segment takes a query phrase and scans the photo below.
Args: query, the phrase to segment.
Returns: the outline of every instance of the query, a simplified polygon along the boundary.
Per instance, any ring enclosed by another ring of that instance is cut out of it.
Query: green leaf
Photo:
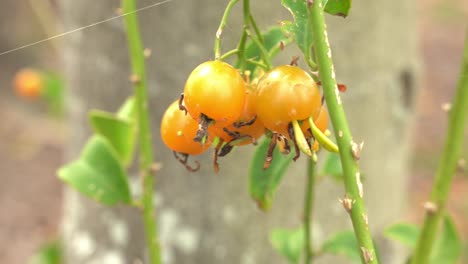
[[[328,239],[322,246],[322,250],[321,251],[335,255],[340,255],[346,257],[354,263],[361,263],[359,248],[355,235],[352,231],[344,231],[335,234],[332,238]]]
[[[136,102],[134,97],[129,97],[120,108],[117,113],[117,117],[125,119],[136,122]]]
[[[462,244],[454,223],[450,216],[446,215],[441,232],[442,231],[435,243],[431,258],[431,264],[455,264],[459,258],[461,253],[462,248]]]
[[[320,174],[326,176],[330,176],[336,180],[340,181],[343,180],[343,172],[341,163],[340,156],[336,153],[327,152]]]
[[[286,35],[292,35],[301,51],[304,53],[306,60],[310,59],[310,52],[312,44],[311,25],[310,25],[308,8],[307,1],[287,0],[282,0],[282,5],[291,12],[294,18],[294,22],[288,21],[282,23],[282,28]]]
[[[107,205],[113,205],[120,202],[129,204],[132,201],[129,188],[128,178],[117,157],[117,155],[109,142],[103,136],[94,135],[87,143],[79,159],[59,169],[58,174],[59,178],[66,182],[84,195],[97,201]]]
[[[275,48],[279,47],[280,43],[282,42],[285,44],[289,42],[289,39],[285,35],[280,27],[273,27],[262,33],[263,39],[263,43],[264,47],[267,51],[271,53]],[[261,53],[260,49],[256,43],[251,40],[246,44],[245,53],[245,58],[250,59],[257,61],[261,60]],[[248,61],[247,60],[245,69],[250,71],[253,75],[257,67],[258,66]],[[276,53],[271,55],[272,59]],[[239,67],[239,65],[236,66]]]
[[[324,11],[332,15],[335,15],[345,17],[349,14],[349,11],[351,7],[351,0],[328,0],[326,4],[325,9]]]
[[[294,264],[299,263],[304,246],[305,243],[304,238],[304,231],[302,227],[298,229],[276,229],[271,232],[270,237],[270,241],[273,247],[282,255],[288,259],[289,263]]]
[[[60,117],[63,113],[64,91],[64,83],[60,75],[55,73],[49,72],[42,72],[42,76],[44,83],[44,89],[42,93],[42,96],[45,100],[48,106],[50,112]]]
[[[384,230],[384,235],[389,238],[399,242],[408,247],[411,249],[415,249],[420,233],[420,228],[416,225],[408,223],[397,223],[392,225]]]
[[[89,114],[89,119],[92,127],[95,133],[104,137],[109,141],[117,153],[121,162],[125,167],[129,165],[132,160],[135,147],[136,135],[136,122],[130,119],[120,117],[111,113],[98,110],[92,110]],[[126,108],[125,111],[129,111]],[[126,116],[129,113],[125,113]]]
[[[62,262],[62,249],[59,241],[55,239],[55,241],[50,242],[40,247],[40,248],[32,257],[28,263],[31,264],[61,264]]]
[[[273,159],[268,169],[264,170],[263,167],[269,144],[271,142],[271,138],[267,138],[258,145],[250,166],[249,177],[249,190],[252,197],[257,203],[260,209],[267,211],[270,207],[276,190],[293,158],[293,151],[285,157],[276,147],[273,153]]]

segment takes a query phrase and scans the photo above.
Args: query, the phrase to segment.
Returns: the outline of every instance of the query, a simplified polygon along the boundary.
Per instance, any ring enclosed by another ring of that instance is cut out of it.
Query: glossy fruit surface
[[[244,145],[252,143],[252,138],[256,140],[262,136],[265,131],[265,127],[257,117],[254,122],[250,125],[246,125],[238,128],[233,125],[230,125],[226,127],[229,131],[236,132],[246,139],[240,141],[235,145]],[[246,98],[241,116],[235,123],[244,122],[248,122],[254,119],[256,115],[254,106],[255,100],[255,90],[252,85],[247,85]],[[231,141],[235,136],[230,135],[224,131],[222,126],[215,124],[208,129],[215,136],[217,136],[227,142]],[[244,136],[252,137],[250,139]]]
[[[193,140],[198,129],[198,124],[190,115],[186,115],[185,112],[179,109],[179,101],[177,100],[170,105],[163,116],[160,129],[162,139],[165,145],[172,150],[181,153],[192,155],[200,154],[209,148],[211,141],[209,137],[206,143],[203,145]]]
[[[275,68],[268,72],[259,80],[255,100],[255,110],[261,122],[269,129],[287,136],[287,127],[290,122],[294,120],[303,120],[311,116],[315,119],[318,115],[320,111],[321,103],[320,93],[314,80],[305,71],[300,68],[295,66],[283,65]]]
[[[39,97],[41,95],[43,88],[43,81],[40,73],[34,70],[30,69],[23,69],[18,72],[15,77],[13,82],[15,91],[17,95],[23,98],[32,99]]]
[[[219,61],[208,61],[201,64],[195,68],[187,79],[184,90],[184,101],[188,111],[193,118],[199,122],[202,114],[215,121],[227,125],[231,124],[239,118],[242,112],[246,95],[246,89],[244,80],[237,70],[225,62]]]

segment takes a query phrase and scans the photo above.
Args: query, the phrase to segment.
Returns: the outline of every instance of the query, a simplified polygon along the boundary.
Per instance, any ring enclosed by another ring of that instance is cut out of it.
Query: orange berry
[[[15,91],[18,96],[23,98],[30,99],[34,99],[40,96],[43,90],[43,80],[41,74],[35,70],[26,68],[19,71],[16,75],[13,82]]]

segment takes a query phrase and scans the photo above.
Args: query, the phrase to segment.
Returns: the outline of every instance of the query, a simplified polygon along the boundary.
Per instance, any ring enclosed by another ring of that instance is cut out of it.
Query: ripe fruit
[[[42,93],[43,87],[43,80],[40,73],[34,70],[25,68],[19,71],[16,75],[13,82],[15,91],[17,95],[23,98],[30,99],[34,99],[38,97]]]
[[[203,118],[207,118],[215,123],[220,123],[225,126],[229,125],[238,120],[242,112],[246,95],[246,91],[245,82],[237,70],[228,64],[221,61],[208,61],[201,64],[195,68],[187,79],[184,90],[184,100],[186,108],[192,117],[200,123]]]
[[[179,153],[193,155],[197,155],[202,153],[209,148],[211,142],[210,137],[203,145],[193,140],[198,129],[198,125],[196,121],[191,118],[190,116],[185,114],[185,112],[179,109],[179,101],[177,100],[170,105],[164,114],[161,122],[161,126],[160,130],[162,139],[165,145],[172,150]]]
[[[234,133],[243,138],[234,144],[237,145],[244,145],[249,144],[263,135],[265,131],[265,127],[256,117],[254,108],[255,98],[255,90],[251,85],[247,85],[246,98],[241,116],[235,123],[226,127],[227,130]],[[236,137],[227,133],[222,126],[216,124],[208,128],[213,135],[220,137],[223,141],[228,142],[232,140],[236,139]],[[253,120],[255,121],[251,124],[246,124],[242,126],[234,125],[236,124],[247,123]]]
[[[255,110],[261,122],[269,129],[282,134],[288,137],[288,124],[295,120],[303,120],[309,117],[316,119],[320,111],[321,103],[320,93],[314,80],[305,71],[298,67],[294,66],[285,65],[276,67],[264,75],[259,81],[256,95]]]

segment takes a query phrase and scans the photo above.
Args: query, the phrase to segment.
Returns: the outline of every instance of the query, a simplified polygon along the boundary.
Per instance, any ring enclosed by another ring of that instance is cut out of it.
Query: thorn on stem
[[[457,165],[457,170],[462,173],[465,172],[466,168],[466,160],[462,158],[458,160]]]
[[[364,145],[364,142],[362,142],[358,144],[353,141],[351,141],[351,149],[353,157],[356,160],[360,160],[361,152]]]
[[[428,201],[426,202],[425,202],[423,206],[425,210],[428,214],[435,214],[438,210],[438,206],[433,202]]]
[[[130,77],[130,81],[135,85],[139,83],[141,81],[140,77],[136,74],[132,74]]]
[[[159,171],[160,169],[161,171],[162,165],[161,163],[154,163],[152,164],[151,164],[150,168],[150,172],[153,174]]]
[[[143,54],[145,58],[149,58],[152,54],[152,50],[150,48],[146,48],[143,50]]]
[[[120,8],[117,8],[114,10],[116,15],[121,16],[123,15],[123,9],[119,7]]]
[[[348,213],[351,213],[353,205],[355,201],[351,199],[346,196],[345,197],[344,199],[339,199],[340,202]]]
[[[445,103],[441,105],[441,107],[443,111],[448,113],[451,109],[452,108],[452,104],[450,103]]]
[[[361,247],[361,251],[364,257],[364,259],[365,263],[369,263],[369,262],[373,261],[373,255],[369,250],[364,247]]]
[[[285,45],[283,41],[280,41],[280,45],[279,43],[280,47],[280,49],[282,52],[285,48]]]

